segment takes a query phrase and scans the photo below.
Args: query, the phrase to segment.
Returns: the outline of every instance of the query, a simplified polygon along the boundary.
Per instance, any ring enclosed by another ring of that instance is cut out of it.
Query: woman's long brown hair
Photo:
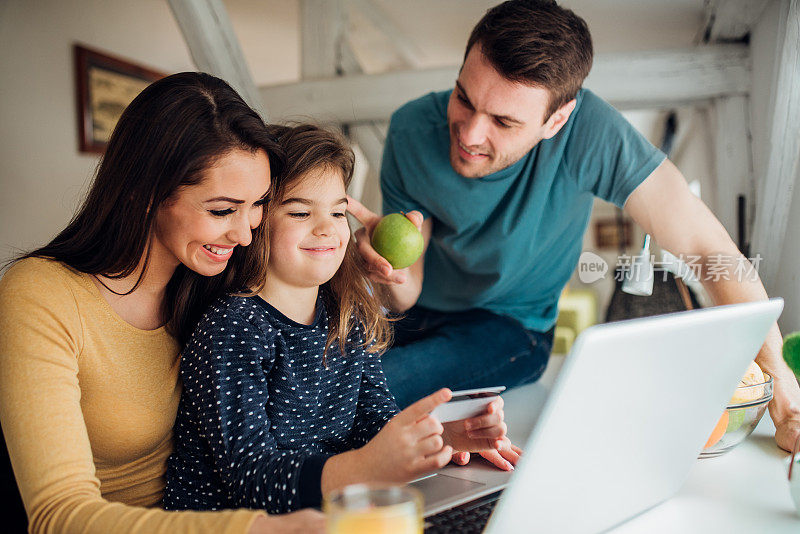
[[[332,279],[321,286],[321,292],[328,314],[329,328],[324,355],[333,344],[337,343],[341,353],[345,353],[345,347],[348,337],[355,326],[361,323],[364,331],[363,347],[370,352],[381,353],[387,349],[392,339],[392,329],[378,290],[369,279],[362,259],[352,239],[347,244],[342,263]],[[269,209],[278,206],[287,193],[299,182],[319,175],[319,169],[331,169],[340,171],[346,188],[351,181],[354,163],[354,154],[341,136],[311,124],[301,124],[293,126],[269,126],[270,131],[278,140],[286,154],[287,160],[285,171],[276,185],[276,192]]]
[[[137,282],[125,294],[132,293],[140,283],[149,263],[149,244],[158,210],[180,188],[200,183],[206,169],[232,150],[266,151],[272,177],[281,175],[285,155],[259,115],[223,80],[204,73],[184,72],[166,77],[148,86],[125,109],[114,130],[86,199],[70,223],[50,243],[19,258],[40,257],[55,259],[81,272],[113,278],[124,278],[141,269]],[[267,240],[260,237],[265,233],[263,225],[254,231],[256,238],[250,247],[236,247],[225,271],[214,277],[201,276],[180,264],[168,283],[162,310],[169,330],[183,344],[204,310],[215,298],[225,292],[253,286],[255,281],[264,279],[263,262],[256,259],[267,255]]]

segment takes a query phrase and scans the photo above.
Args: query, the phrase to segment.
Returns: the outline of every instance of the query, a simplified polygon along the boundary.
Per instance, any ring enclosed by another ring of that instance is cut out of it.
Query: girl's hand
[[[487,406],[486,412],[478,417],[445,423],[443,436],[445,444],[450,445],[455,451],[464,452],[477,452],[502,449],[507,429],[504,419],[503,406],[503,399],[499,397]]]
[[[450,461],[453,451],[452,446],[444,444],[442,436],[443,429],[442,424],[429,413],[437,406],[450,400],[452,396],[450,389],[444,388],[416,402],[392,418],[374,438],[358,451],[362,471],[370,481],[391,482],[407,482],[444,466]]]
[[[262,516],[258,516],[247,533],[249,534],[324,534],[326,530],[325,516],[319,511],[311,509],[305,509],[293,513],[278,515]]]

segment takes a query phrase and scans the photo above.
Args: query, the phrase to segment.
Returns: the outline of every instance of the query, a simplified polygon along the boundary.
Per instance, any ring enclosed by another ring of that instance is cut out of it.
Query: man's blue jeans
[[[383,367],[390,389],[401,409],[442,387],[458,390],[496,386],[514,387],[536,381],[546,368],[553,342],[553,329],[546,333],[527,330],[515,319],[480,309],[457,312],[439,312],[419,306],[409,309],[402,320],[395,323],[395,340],[392,348],[383,355]]]

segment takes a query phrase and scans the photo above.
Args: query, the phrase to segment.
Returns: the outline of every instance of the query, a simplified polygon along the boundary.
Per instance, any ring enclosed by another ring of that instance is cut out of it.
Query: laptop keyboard
[[[481,533],[486,525],[491,514],[502,492],[498,491],[475,500],[444,511],[429,517],[425,518],[425,534],[432,534],[457,533],[462,534]]]

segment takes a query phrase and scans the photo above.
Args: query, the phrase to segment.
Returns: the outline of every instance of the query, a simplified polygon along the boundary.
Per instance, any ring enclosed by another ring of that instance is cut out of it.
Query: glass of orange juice
[[[332,492],[324,498],[323,507],[327,521],[327,533],[335,534],[423,534],[423,521],[422,517],[423,503],[422,496],[418,490],[405,486],[370,484],[356,484]]]

